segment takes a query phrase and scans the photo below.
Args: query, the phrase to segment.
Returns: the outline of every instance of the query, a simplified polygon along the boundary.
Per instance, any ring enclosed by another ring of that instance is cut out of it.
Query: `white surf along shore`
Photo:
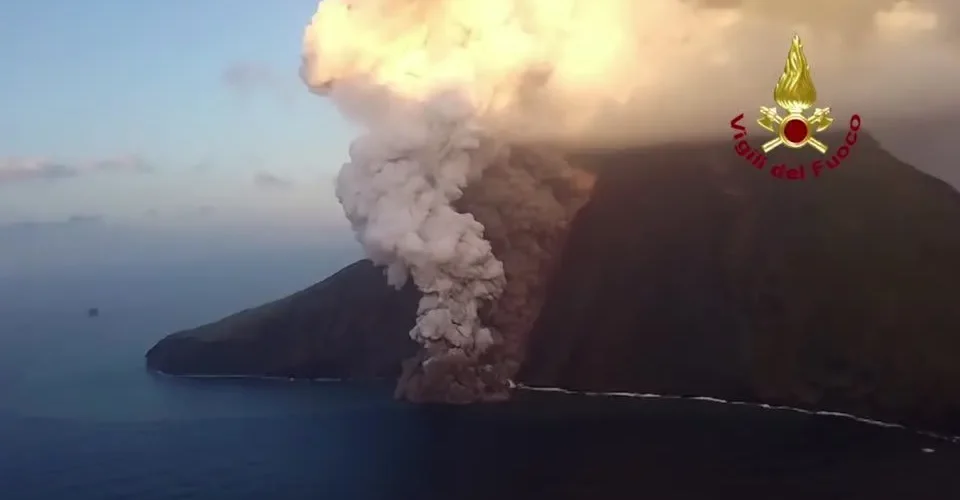
[[[956,444],[960,444],[960,436],[941,434],[912,428],[899,424],[877,420],[846,413],[826,410],[813,410],[787,406],[737,401],[731,401],[708,396],[685,396],[648,393],[576,391],[558,387],[531,386],[510,381],[510,386],[515,390],[534,392],[548,392],[591,397],[624,398],[655,400],[684,400],[697,401],[714,404],[745,406],[762,410],[787,411],[813,416],[848,419],[867,425],[903,430],[939,440]],[[161,375],[178,378],[203,379],[248,379],[291,382],[312,382],[329,383],[346,382],[346,380],[333,378],[322,378],[310,379],[269,376],[237,375],[174,375],[160,371],[155,372]]]

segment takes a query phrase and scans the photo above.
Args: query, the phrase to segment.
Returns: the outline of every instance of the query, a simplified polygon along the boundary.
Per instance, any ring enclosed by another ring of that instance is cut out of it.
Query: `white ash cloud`
[[[499,337],[483,321],[481,310],[503,294],[507,276],[475,216],[454,209],[466,186],[483,178],[484,170],[508,152],[508,145],[527,140],[559,144],[648,143],[726,133],[731,116],[773,104],[772,94],[794,32],[802,36],[821,100],[838,114],[856,112],[868,119],[906,119],[949,109],[960,80],[960,62],[955,34],[959,8],[951,2],[834,1],[818,0],[801,4],[768,1],[586,0],[324,0],[304,33],[301,77],[313,92],[331,98],[345,116],[366,130],[351,146],[350,159],[337,178],[337,196],[369,258],[386,267],[390,282],[398,286],[410,277],[425,294],[412,336],[426,348],[425,363],[452,357],[476,361]],[[484,198],[492,201],[526,195],[507,184],[491,182],[481,187],[509,191]]]

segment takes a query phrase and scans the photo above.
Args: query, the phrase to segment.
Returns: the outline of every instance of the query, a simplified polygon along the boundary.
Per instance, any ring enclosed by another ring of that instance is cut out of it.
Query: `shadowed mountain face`
[[[575,217],[558,269],[552,277],[541,312],[529,336],[518,378],[524,383],[597,391],[622,391],[705,395],[831,409],[951,431],[960,431],[960,310],[955,305],[960,293],[960,193],[894,158],[863,134],[849,157],[837,168],[799,182],[772,178],[768,170],[780,159],[790,158],[791,166],[814,159],[807,151],[775,151],[762,171],[737,156],[730,143],[586,153],[571,160],[598,171],[592,199]],[[416,292],[388,290],[372,266],[361,262],[300,294],[192,331],[171,335],[147,354],[148,366],[171,373],[233,373],[347,377],[393,375],[416,348],[407,335],[415,313]],[[309,311],[293,321],[292,311]],[[837,144],[843,139],[827,136],[826,142]],[[367,316],[382,318],[372,325]]]
[[[960,274],[960,193],[889,156],[870,139],[864,136],[842,166],[805,181],[774,180],[767,170],[757,171],[730,152],[690,147],[677,151],[618,153],[605,159],[592,201],[580,214],[536,327],[520,378],[531,384],[556,385],[577,389],[645,391],[674,394],[700,394],[834,409],[940,427],[949,424],[960,403]]]
[[[280,300],[240,312],[214,323],[169,335],[147,352],[148,368],[175,375],[202,375],[233,374],[312,378],[363,378],[399,377],[401,360],[413,355],[418,347],[406,333],[413,327],[419,294],[412,284],[398,291],[387,285],[382,272],[366,260],[350,265],[312,287]]]

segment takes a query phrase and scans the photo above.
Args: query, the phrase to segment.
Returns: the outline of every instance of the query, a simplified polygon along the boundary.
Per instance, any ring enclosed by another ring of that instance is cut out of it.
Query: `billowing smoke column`
[[[422,103],[446,89],[467,100],[487,134],[502,137],[505,131],[512,137],[590,142],[647,143],[720,133],[732,110],[752,109],[768,101],[790,39],[795,32],[803,38],[823,99],[841,116],[849,111],[869,115],[872,124],[886,117],[896,121],[943,112],[960,82],[960,41],[956,27],[960,21],[960,4],[951,0],[812,0],[800,3],[749,0],[390,0],[324,0],[304,35],[303,78],[315,92],[331,96],[350,117],[368,125],[386,113],[385,97],[371,97],[371,92]]]
[[[337,180],[337,195],[368,257],[376,264],[385,266],[389,283],[400,288],[410,277],[424,294],[420,302],[416,325],[410,333],[412,338],[422,344],[429,354],[423,363],[443,363],[451,359],[475,365],[475,360],[494,343],[494,333],[481,322],[480,311],[484,304],[497,299],[505,286],[504,266],[493,254],[490,243],[483,238],[484,227],[470,214],[457,212],[451,204],[461,197],[468,182],[479,177],[496,152],[494,145],[480,134],[474,123],[472,107],[457,94],[443,94],[416,105],[401,101],[388,104],[394,114],[370,128],[369,134],[355,141],[351,148],[351,161],[344,166]]]
[[[491,309],[506,287],[505,268],[484,236],[484,227],[470,214],[454,209],[468,183],[478,180],[489,165],[506,161],[509,151],[491,130],[518,105],[524,88],[545,84],[551,76],[547,41],[521,27],[512,2],[423,2],[363,0],[322,2],[306,35],[302,77],[314,91],[330,96],[345,114],[360,123],[368,132],[351,145],[350,158],[338,177],[337,195],[370,260],[385,267],[389,283],[399,287],[410,277],[424,294],[411,336],[424,347],[420,357],[412,361],[398,387],[401,396],[459,401],[504,397],[511,370],[500,369],[503,357],[488,352],[492,346],[504,344],[498,332],[483,324],[482,313]],[[552,11],[542,9],[532,12],[541,15]],[[554,20],[549,29],[560,28]]]
[[[558,143],[654,142],[722,130],[732,112],[767,104],[781,64],[783,50],[795,30],[803,36],[825,98],[839,111],[848,102],[858,112],[902,118],[906,105],[916,114],[942,107],[942,96],[952,96],[955,85],[917,89],[920,74],[938,72],[930,82],[957,82],[958,75],[941,71],[957,60],[956,46],[944,45],[938,26],[951,26],[958,17],[938,0],[922,2],[812,0],[798,10],[783,3],[736,0],[324,0],[305,32],[301,76],[312,91],[328,97],[366,133],[354,142],[337,182],[337,197],[370,259],[385,267],[389,282],[399,286],[410,278],[424,293],[412,337],[423,346],[420,357],[411,361],[397,389],[404,398],[461,401],[501,397],[523,354],[523,337],[537,313],[544,285],[573,214],[588,199],[591,182],[562,159],[515,146],[523,142]],[[847,73],[851,61],[859,62],[856,75]]]

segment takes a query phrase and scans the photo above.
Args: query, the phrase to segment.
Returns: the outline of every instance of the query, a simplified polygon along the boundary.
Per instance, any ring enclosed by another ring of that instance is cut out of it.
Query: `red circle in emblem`
[[[797,119],[791,119],[784,125],[783,130],[784,138],[791,143],[798,144],[804,141],[808,137],[809,129],[807,125],[803,120]]]

